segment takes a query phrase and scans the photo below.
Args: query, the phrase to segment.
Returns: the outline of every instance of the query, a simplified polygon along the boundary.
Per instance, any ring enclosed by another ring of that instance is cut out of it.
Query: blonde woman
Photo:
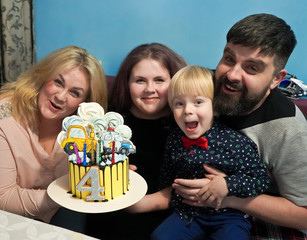
[[[0,209],[17,214],[49,222],[59,206],[48,197],[46,188],[52,181],[68,172],[67,165],[67,156],[56,142],[57,135],[61,131],[62,121],[65,117],[75,113],[80,103],[86,101],[95,101],[107,109],[107,96],[105,75],[99,61],[84,49],[74,46],[68,46],[53,52],[24,73],[14,82],[4,85],[0,92],[0,152],[2,157],[0,163]]]

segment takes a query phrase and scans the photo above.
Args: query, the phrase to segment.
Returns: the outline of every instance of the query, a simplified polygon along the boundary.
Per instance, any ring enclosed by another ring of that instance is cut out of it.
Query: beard
[[[243,115],[248,113],[255,109],[255,108],[264,97],[266,94],[271,84],[268,84],[260,93],[252,95],[248,95],[248,90],[242,86],[241,86],[236,83],[231,83],[225,76],[215,80],[215,92],[214,103],[213,105],[216,112],[221,115],[234,116],[239,115]],[[242,92],[239,94],[228,94],[223,91],[222,88],[224,84],[229,85],[236,89]]]

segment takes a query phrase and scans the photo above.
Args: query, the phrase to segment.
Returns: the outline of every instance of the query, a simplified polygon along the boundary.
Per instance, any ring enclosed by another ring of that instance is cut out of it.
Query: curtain
[[[0,19],[1,28],[0,37],[0,74],[1,80],[0,85],[2,86],[6,82],[14,81],[21,73],[29,68],[36,60],[36,55],[34,39],[33,5],[33,0],[0,0],[0,8],[1,6]]]

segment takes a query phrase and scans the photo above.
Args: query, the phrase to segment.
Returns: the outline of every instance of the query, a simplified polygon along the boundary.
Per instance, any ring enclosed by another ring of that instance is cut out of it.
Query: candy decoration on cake
[[[97,103],[91,102],[80,104],[76,115],[65,118],[62,123],[62,131],[58,136],[57,140],[63,149],[68,155],[69,173],[69,185],[71,193],[74,197],[83,199],[87,201],[105,201],[113,199],[126,193],[129,189],[129,160],[128,155],[136,152],[136,148],[130,140],[132,135],[132,130],[124,124],[123,118],[119,113],[113,112],[104,113],[104,109]]]

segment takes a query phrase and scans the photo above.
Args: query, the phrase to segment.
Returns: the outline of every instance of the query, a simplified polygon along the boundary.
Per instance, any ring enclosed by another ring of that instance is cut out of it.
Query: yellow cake
[[[71,161],[69,163],[69,184],[71,192],[73,196],[87,200],[86,198],[86,197],[91,195],[91,192],[87,191],[78,191],[77,186],[81,180],[90,169],[91,168],[97,168],[99,175],[99,187],[103,187],[103,191],[100,191],[100,195],[103,199],[97,199],[95,195],[94,196],[96,199],[88,199],[88,200],[108,200],[113,199],[124,194],[128,191],[129,187],[129,162],[128,157],[125,161],[116,163],[109,166],[102,167],[94,166],[85,166],[77,164]],[[84,179],[87,180],[84,186],[91,187],[91,180]],[[92,178],[97,176],[91,176]]]
[[[58,140],[64,150],[68,154],[69,174],[69,183],[70,193],[75,197],[89,201],[105,201],[113,199],[126,193],[129,189],[129,160],[128,155],[136,152],[135,147],[129,139],[131,138],[131,132],[130,128],[123,124],[123,119],[120,114],[112,112],[104,114],[100,106],[96,103],[83,103],[79,105],[78,114],[64,119],[63,124],[63,131],[59,135]],[[93,111],[96,107],[99,110]],[[86,110],[91,112],[89,115]]]

